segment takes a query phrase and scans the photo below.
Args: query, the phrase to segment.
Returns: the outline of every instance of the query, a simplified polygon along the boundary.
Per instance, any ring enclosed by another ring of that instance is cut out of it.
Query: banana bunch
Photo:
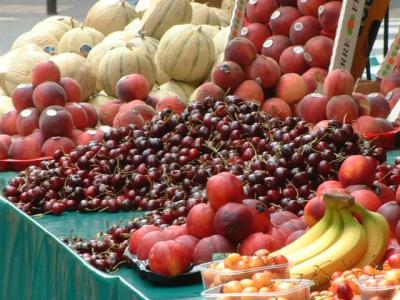
[[[333,193],[324,195],[324,201],[326,205],[326,211],[324,217],[305,234],[294,242],[275,252],[272,254],[278,254],[285,255],[288,259],[291,265],[290,273],[292,278],[303,278],[313,280],[317,286],[321,286],[329,281],[332,274],[337,271],[344,271],[356,267],[363,267],[369,265],[375,266],[381,262],[388,244],[390,236],[389,226],[384,217],[377,213],[369,211],[356,203],[352,197],[346,194]],[[357,220],[353,214],[362,217],[362,225]]]

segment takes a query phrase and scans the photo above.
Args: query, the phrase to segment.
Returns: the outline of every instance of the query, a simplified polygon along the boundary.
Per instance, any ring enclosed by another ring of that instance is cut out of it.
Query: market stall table
[[[4,287],[0,293],[0,299],[69,299],[94,299],[98,300],[119,299],[201,299],[200,294],[203,288],[201,283],[175,287],[167,286],[157,286],[140,278],[137,271],[124,267],[120,268],[117,272],[109,274],[99,271],[85,262],[74,252],[61,242],[60,238],[75,235],[87,238],[93,237],[96,233],[106,229],[107,224],[117,224],[137,216],[139,212],[100,213],[84,214],[75,212],[71,213],[65,213],[60,216],[46,215],[38,217],[29,217],[0,196],[0,281]],[[16,173],[12,172],[1,172],[0,177],[1,190]],[[389,152],[388,161],[393,162],[396,156],[400,154],[400,150]]]

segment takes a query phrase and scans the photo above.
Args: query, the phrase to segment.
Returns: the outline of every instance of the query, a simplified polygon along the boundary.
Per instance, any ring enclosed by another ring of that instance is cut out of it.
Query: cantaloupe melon
[[[105,95],[98,93],[100,94],[96,94],[91,97],[88,102],[95,108],[98,113],[99,113],[101,107],[108,102],[116,98],[109,96]]]
[[[54,15],[46,18],[42,21],[40,22],[47,22],[60,21],[64,23],[72,29],[73,28],[81,26],[81,23],[74,18],[69,16],[58,15]]]
[[[108,35],[104,38],[103,42],[106,41],[115,40],[127,42],[136,36],[132,33],[128,31],[116,31]]]
[[[85,25],[94,28],[99,31],[105,35],[107,35],[115,31],[119,31],[123,30],[125,26],[129,24],[137,15],[135,11],[134,7],[125,0],[100,0],[93,5],[90,9],[86,16]]]
[[[180,99],[178,95],[177,94],[173,92],[168,90],[163,90],[159,89],[157,90],[151,91],[149,95],[152,96],[156,97],[160,99],[162,99],[168,97],[176,97]]]
[[[203,81],[207,76],[209,71],[215,60],[215,49],[213,41],[201,30],[201,26],[196,26],[189,23],[184,25],[176,25],[166,32],[160,42],[157,53],[160,65],[163,71],[174,80],[190,83]]]
[[[104,40],[95,46],[89,53],[87,57],[87,61],[91,67],[95,75],[96,74],[98,74],[98,71],[101,60],[107,52],[111,50],[112,49],[120,47],[124,47],[126,46],[126,42],[119,40]],[[101,87],[99,83],[96,78],[96,89],[101,91]],[[96,76],[97,79],[97,75]]]
[[[138,15],[139,18],[143,18],[142,17],[146,10],[150,7],[153,2],[157,2],[159,0],[138,0],[135,7],[135,10]]]
[[[128,45],[129,45],[133,47],[138,47],[142,48],[154,59],[159,43],[160,42],[156,39],[151,37],[146,36],[142,33],[134,37],[130,40],[128,41]]]
[[[141,20],[137,18],[130,22],[124,29],[124,31],[127,31],[135,35],[138,35],[140,32],[143,26],[143,24]]]
[[[45,33],[50,34],[56,38],[58,40],[60,40],[63,35],[72,28],[62,21],[52,20],[54,21],[41,21],[31,28],[33,32],[41,32]]]
[[[230,26],[231,21],[232,17],[232,13],[229,13],[228,11],[215,7],[210,7],[211,10],[218,16],[220,23],[221,26],[223,27]]]
[[[1,96],[0,94],[0,120],[3,118],[4,114],[10,110],[14,109],[14,106],[11,97],[7,96]]]
[[[62,53],[55,56],[51,57],[51,60],[54,61],[59,68],[61,73],[61,77],[70,77],[78,81],[81,86],[82,91],[82,95],[81,100],[85,100],[89,98],[95,91],[96,87],[96,76],[90,65],[85,58],[75,53]]]
[[[218,26],[208,25],[204,24],[199,26],[201,26],[202,33],[203,32],[212,39],[220,30]]]
[[[22,34],[15,40],[11,48],[13,50],[26,46],[30,44],[34,44],[39,47],[43,51],[52,55],[57,54],[59,49],[59,41],[52,35],[48,33],[42,32],[33,31],[29,31]]]
[[[130,74],[142,74],[147,80],[151,88],[155,82],[156,74],[156,67],[152,58],[143,49],[135,47],[127,48],[129,47],[120,47],[111,50],[105,54],[100,63],[97,74],[98,81],[102,89],[110,96],[116,96],[116,85],[119,79],[124,76]]]
[[[100,43],[104,39],[104,35],[100,32],[93,28],[89,27],[85,27],[81,26],[81,27],[74,28],[65,33],[62,37],[59,43],[59,52],[61,53],[68,52],[72,52],[80,55],[86,57],[93,47]]]
[[[192,14],[192,18],[191,23],[195,25],[200,25],[204,24],[211,25],[219,26],[220,22],[218,17],[215,12],[208,7],[208,6],[204,4],[194,10]]]
[[[172,80],[165,83],[158,88],[161,90],[165,90],[170,91],[178,95],[180,99],[184,101],[185,102],[189,102],[189,99],[192,93],[195,91],[196,87],[187,83],[173,80]]]
[[[143,25],[142,30],[146,35],[151,36],[159,40],[161,39],[165,32],[173,26],[179,24],[190,23],[192,16],[192,8],[188,0],[161,0],[152,2],[149,8],[145,12],[143,16],[142,21]]]
[[[157,84],[161,85],[167,82],[171,79],[163,70],[160,65],[159,55],[158,51],[157,51],[154,58],[154,61],[156,65],[156,80]]]
[[[215,47],[215,51],[217,56],[220,54],[224,52],[225,46],[228,40],[229,32],[230,28],[228,27],[224,27],[226,28],[222,28],[213,38],[214,45]]]
[[[17,86],[22,83],[29,83],[31,70],[36,64],[40,62],[48,59],[50,55],[42,51],[32,51],[32,47],[28,46],[19,49],[14,50],[6,54],[1,58],[0,63],[0,88],[10,97]]]

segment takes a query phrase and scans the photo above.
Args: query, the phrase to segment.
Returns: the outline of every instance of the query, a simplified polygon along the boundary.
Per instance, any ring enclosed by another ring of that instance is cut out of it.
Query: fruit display
[[[198,266],[202,273],[202,277],[204,288],[212,288],[231,281],[239,281],[248,279],[253,277],[253,279],[262,279],[264,275],[256,275],[254,274],[265,272],[268,276],[269,279],[282,279],[289,278],[288,267],[288,262],[285,257],[279,255],[275,256],[270,255],[268,250],[263,249],[255,252],[253,256],[241,256],[240,254],[236,253],[229,254],[224,260],[205,263]],[[263,285],[257,282],[254,286],[261,288]],[[265,285],[269,285],[266,282]]]

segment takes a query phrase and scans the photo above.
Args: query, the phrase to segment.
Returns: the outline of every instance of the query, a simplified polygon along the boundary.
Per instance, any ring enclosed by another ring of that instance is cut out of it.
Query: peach
[[[57,83],[48,81],[42,83],[35,87],[32,97],[33,97],[33,102],[35,106],[39,111],[43,111],[47,106],[55,105],[64,106],[66,102],[66,94],[63,88]]]
[[[38,158],[42,156],[41,149],[40,145],[33,139],[29,137],[18,137],[13,139],[11,144],[9,148],[8,154],[9,158],[14,159],[26,160],[27,159],[33,159]]]
[[[351,196],[355,197],[354,198],[355,202],[361,205],[371,211],[376,211],[381,207],[382,203],[377,195],[372,191],[364,189],[360,189],[362,190],[357,190],[351,193]]]
[[[399,69],[400,69],[400,52],[398,52],[396,58],[396,68]]]
[[[279,98],[271,98],[269,99],[268,99],[264,102],[262,107],[262,111],[266,112],[269,115],[273,117],[277,117],[283,120],[287,118],[288,117],[292,116],[292,110],[290,106],[283,100]]]
[[[338,26],[338,22],[341,10],[342,4],[340,1],[331,1],[319,6],[318,11],[318,18],[321,26],[324,32],[326,32],[335,35]]]
[[[246,69],[248,79],[256,80],[260,84],[262,88],[270,88],[274,87],[277,83],[279,79],[281,74],[279,66],[275,60],[271,58],[262,55],[258,55],[251,65],[251,66]]]
[[[100,129],[96,130],[92,129],[88,129],[85,131],[81,131],[76,133],[77,135],[73,138],[74,142],[78,145],[86,145],[93,141],[99,143],[103,141],[104,137],[104,132]]]
[[[279,62],[280,57],[283,51],[287,48],[291,46],[292,46],[292,44],[290,40],[287,36],[283,35],[275,35],[270,37],[264,42],[262,50],[262,55],[273,58],[276,62]]]
[[[309,66],[306,61],[304,55],[304,48],[301,46],[291,46],[284,50],[281,54],[279,62],[280,68],[281,66],[282,73],[286,74],[289,73],[296,73],[301,75],[309,69]]]
[[[148,83],[145,77],[139,74],[131,74],[123,77],[118,81],[116,87],[117,93],[117,97],[121,100],[126,102],[137,99],[144,100],[146,99],[149,93],[150,88]]]
[[[50,106],[43,110],[39,119],[39,128],[44,134],[47,138],[54,136],[70,136],[72,132],[74,126],[72,117],[68,110],[61,106]]]
[[[164,110],[165,109],[170,109],[176,113],[177,114],[181,114],[186,108],[186,104],[176,96],[169,96],[171,97],[162,98],[157,104],[156,108],[156,112],[160,112]]]
[[[208,82],[203,84],[196,90],[196,91],[194,95],[194,99],[199,102],[204,102],[207,97],[209,97],[214,98],[214,99],[222,102],[225,96],[225,91],[220,87],[213,82]]]
[[[64,154],[65,153],[69,153],[70,152],[74,149],[75,145],[73,141],[69,138],[65,137],[51,137],[45,141],[42,147],[42,151],[43,155],[48,157],[53,156],[54,152],[58,150],[62,150]]]
[[[303,77],[300,75],[293,73],[287,73],[281,77],[276,88],[276,95],[285,101],[289,104],[293,104],[299,101],[306,95],[308,87]]]
[[[258,82],[259,81],[251,80],[246,80],[235,90],[234,95],[246,101],[255,101],[261,104],[264,102],[264,94],[263,90]]]
[[[395,88],[386,95],[386,98],[389,103],[391,109],[393,109],[399,100],[400,98],[400,88]]]
[[[7,159],[8,157],[8,146],[2,141],[0,141],[0,159]]]
[[[381,206],[378,210],[377,212],[382,215],[384,216],[388,223],[392,232],[397,231],[396,228],[400,220],[400,205],[395,201],[389,201]]]
[[[352,97],[357,103],[359,110],[359,115],[362,116],[366,116],[370,114],[370,104],[367,98],[364,94],[358,93],[354,93],[353,92]]]
[[[28,136],[33,139],[42,147],[44,143],[46,140],[46,138],[42,131],[40,129],[36,129]]]
[[[272,14],[275,10],[279,8],[279,4],[274,0],[252,0],[247,2],[246,9],[246,16],[248,20],[252,23],[260,23],[267,24],[269,21]]]
[[[39,122],[40,112],[35,108],[27,108],[20,112],[17,118],[16,122],[16,126],[19,134],[23,136],[26,136],[32,133],[35,129],[39,128]]]
[[[199,241],[200,240],[195,237],[187,234],[188,235],[182,235],[173,240],[183,246],[192,254],[194,253],[194,250],[196,246]]]
[[[384,95],[379,93],[372,93],[367,95],[367,98],[370,105],[370,116],[380,118],[386,118],[389,114],[391,110],[390,107],[389,103]]]
[[[290,39],[294,45],[304,45],[307,41],[316,36],[320,34],[321,28],[317,17],[312,16],[308,16],[301,17],[294,22],[291,27],[289,33]]]
[[[330,120],[325,120],[318,122],[312,129],[312,131],[316,131],[320,129],[328,128],[329,126],[329,124]]]
[[[253,232],[253,220],[252,213],[249,207],[239,203],[230,202],[218,209],[215,215],[214,222],[214,229],[216,233],[224,236],[233,242],[241,242],[249,235]]]
[[[151,249],[157,242],[164,241],[166,240],[162,231],[152,231],[147,233],[140,239],[137,250],[137,258],[143,260],[148,259],[148,256]]]
[[[318,67],[327,69],[329,66],[333,50],[334,42],[331,38],[324,36],[319,35],[314,37],[307,41],[304,47],[305,51],[304,56],[309,66],[314,67]]]
[[[271,32],[267,26],[263,24],[259,23],[252,23],[247,26],[243,27],[240,32],[241,36],[246,38],[252,42],[255,46],[258,53],[261,53],[262,48],[263,44],[267,38],[268,38],[272,35]]]
[[[121,127],[125,127],[130,125],[133,124],[137,126],[140,129],[144,126],[145,122],[143,118],[142,118],[140,114],[132,109],[117,113],[113,121],[113,127],[117,127],[117,128]]]
[[[149,105],[155,109],[160,99],[159,98],[155,96],[150,95],[146,98],[145,103]]]
[[[249,66],[255,60],[257,56],[257,50],[253,42],[248,39],[244,37],[236,37],[227,43],[224,52],[224,61],[232,61],[237,63],[243,67]],[[258,1],[266,1],[264,0],[255,0]]]
[[[209,203],[213,209],[217,210],[224,205],[229,202],[236,202],[240,203],[244,198],[244,194],[243,185],[241,181],[234,174],[230,172],[223,172],[213,176],[208,179],[206,187],[207,196]],[[221,185],[225,187],[224,189],[220,189]]]
[[[241,255],[251,256],[254,255],[257,250],[265,249],[271,252],[275,251],[279,249],[279,246],[271,235],[265,234],[261,232],[257,232],[259,233],[254,233],[250,235],[241,243],[239,251]]]
[[[380,84],[380,89],[383,94],[386,95],[391,91],[397,88],[400,88],[400,71],[396,70],[395,69],[392,73],[383,79],[382,80]]]
[[[306,15],[318,17],[318,9],[321,5],[325,4],[328,0],[297,0],[297,5],[300,12],[304,15]]]
[[[12,139],[11,138],[9,135],[5,134],[0,134],[0,142],[4,143],[7,147],[7,150],[11,144]]]
[[[32,107],[34,106],[32,96],[34,88],[32,84],[21,84],[17,86],[12,95],[12,101],[15,108],[18,112],[22,111],[26,108]]]
[[[85,110],[88,118],[88,122],[87,127],[92,128],[96,127],[96,126],[98,122],[98,115],[96,110],[92,104],[85,102],[80,103],[80,104]]]
[[[75,127],[82,130],[89,126],[89,122],[88,117],[86,111],[81,104],[73,102],[71,102],[66,104],[65,108],[68,110],[71,115]]]
[[[131,109],[132,109],[136,106],[138,105],[145,104],[145,102],[141,100],[135,100],[125,103],[123,103],[119,109],[119,112],[125,111]]]
[[[75,129],[77,128],[73,129],[73,131],[72,131],[70,136],[74,143],[78,145],[78,142],[77,141],[79,137],[84,131],[79,129]]]
[[[315,197],[310,200],[307,203],[304,209],[304,218],[307,225],[310,228],[320,221],[323,217],[325,213],[325,204],[321,197]]]
[[[135,231],[130,237],[129,242],[129,247],[128,245],[129,251],[133,254],[137,254],[137,247],[138,249],[140,239],[145,235],[150,232],[155,231],[160,231],[162,230],[158,227],[154,225],[146,225],[148,226],[144,226]]]
[[[286,245],[288,245],[294,242],[295,241],[307,232],[307,230],[299,230],[292,232],[287,238],[285,244]]]
[[[215,211],[209,204],[201,203],[194,206],[189,212],[187,216],[187,223],[186,221],[188,235],[189,234],[199,239],[213,235],[215,233],[214,228],[214,223]]]
[[[243,204],[250,208],[251,214],[252,212],[253,226],[253,232],[265,232],[268,228],[270,224],[270,216],[269,211],[266,205],[262,202],[258,200],[254,199],[245,199],[244,201],[243,199]]]
[[[290,29],[292,25],[296,20],[302,16],[298,9],[294,7],[288,6],[283,6],[273,12],[270,19],[270,27],[274,35],[284,35],[289,36]]]
[[[360,136],[364,136],[366,134],[381,134],[382,132],[382,128],[380,123],[377,118],[376,118],[369,116],[361,116],[355,120],[352,125],[355,132],[359,134]]]
[[[384,203],[385,203],[395,200],[395,192],[394,192],[386,185],[382,183],[378,182],[377,182],[373,184],[374,191],[377,195],[383,204]]]
[[[282,225],[284,223],[290,220],[299,218],[298,217],[298,216],[293,213],[288,211],[283,210],[281,211],[280,211],[273,213],[270,215],[271,223],[270,229],[272,229],[274,227],[278,227]]]
[[[343,189],[343,186],[339,181],[335,180],[329,180],[325,181],[317,187],[316,196],[318,197],[323,196],[324,193],[327,192],[334,190],[339,190]]]
[[[304,121],[312,123],[317,123],[327,118],[326,113],[326,108],[329,101],[327,97],[317,93],[313,93],[308,95],[307,95],[301,100],[299,109],[300,113],[300,116]]]
[[[99,119],[101,123],[101,124],[105,125],[112,126],[114,118],[119,111],[119,110],[123,103],[121,100],[117,99],[110,101],[106,103],[100,108],[99,113]]]
[[[352,185],[365,184],[363,185],[371,186],[375,179],[376,162],[371,158],[366,156],[360,155],[352,155],[345,159],[340,168],[338,176],[340,183],[345,187]]]
[[[381,127],[383,132],[388,132],[393,130],[394,128],[392,124],[393,123],[390,123],[387,119],[381,118],[377,118],[377,120],[379,123]]]
[[[37,63],[32,69],[31,72],[31,81],[34,86],[36,86],[44,82],[48,81],[57,82],[57,83],[60,81],[61,77],[60,71],[58,67],[53,61],[48,60]]]
[[[312,93],[317,91],[319,85],[323,85],[323,84],[328,73],[325,69],[320,68],[316,67],[312,67],[302,75],[306,82],[308,86],[308,93]]]
[[[10,135],[10,136],[18,134],[17,126],[16,125],[16,121],[18,117],[19,114],[17,110],[13,109],[8,111],[3,115],[3,117],[0,123],[0,132],[4,134]]]
[[[327,105],[326,110],[326,115],[328,119],[350,124],[352,122],[358,117],[358,106],[355,100],[351,96],[345,95],[341,95],[339,96],[335,96],[330,99]]]
[[[165,240],[174,240],[180,236],[189,234],[187,233],[186,224],[182,224],[184,225],[171,225],[166,228],[162,230],[162,232],[165,238]]]
[[[204,238],[199,241],[196,246],[193,255],[194,264],[198,264],[207,262],[212,261],[213,255],[215,253],[230,253],[235,251],[234,245],[222,235],[215,235],[208,237]]]
[[[233,91],[244,81],[245,77],[243,70],[240,65],[234,62],[230,61],[226,61],[216,65],[213,70],[211,75],[212,77],[212,81],[221,88],[226,91]]]
[[[67,102],[79,102],[86,99],[82,99],[83,95],[82,94],[82,90],[80,85],[75,79],[67,77],[62,77],[59,84],[64,90],[66,94]]]
[[[329,98],[340,95],[352,95],[355,83],[354,79],[350,72],[346,70],[342,69],[335,69],[327,75],[324,84],[324,94]]]
[[[148,256],[150,269],[151,271],[163,276],[172,277],[179,275],[185,272],[189,267],[192,262],[192,256],[190,252],[182,245],[175,241],[161,241],[157,243],[152,247]]]
[[[139,113],[141,115],[145,122],[150,122],[154,116],[155,114],[155,110],[150,106],[144,103],[143,104],[139,104],[135,105],[132,109]]]

